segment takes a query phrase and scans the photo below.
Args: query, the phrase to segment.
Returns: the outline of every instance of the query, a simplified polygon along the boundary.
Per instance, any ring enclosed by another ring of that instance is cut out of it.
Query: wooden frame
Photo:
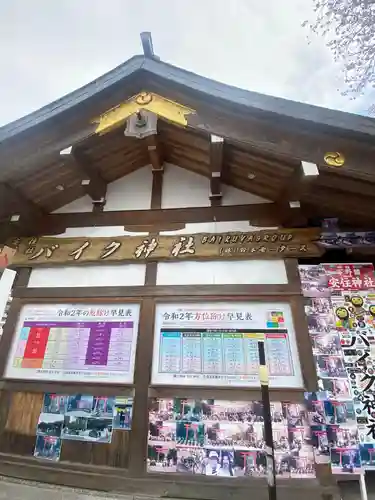
[[[301,294],[296,260],[291,259],[286,262],[288,285],[206,286],[178,286],[162,287],[156,286],[156,264],[152,262],[146,264],[145,287],[41,288],[26,288],[29,274],[27,268],[21,271],[13,293],[14,298],[0,345],[0,371],[3,375],[7,357],[14,333],[14,327],[23,305],[34,303],[57,303],[69,300],[80,303],[95,302],[125,302],[141,304],[134,379],[134,383],[128,386],[97,384],[88,384],[35,381],[3,380],[0,386],[2,392],[0,418],[0,437],[4,430],[12,396],[16,392],[38,393],[51,392],[74,393],[78,390],[90,393],[105,392],[111,395],[134,395],[133,422],[129,445],[129,465],[127,470],[121,469],[121,474],[125,474],[127,487],[139,478],[153,484],[175,483],[188,485],[197,494],[196,487],[212,488],[215,492],[205,498],[214,498],[220,488],[226,487],[227,481],[211,484],[210,478],[194,476],[190,477],[176,473],[172,475],[147,473],[146,467],[148,426],[148,410],[150,397],[212,397],[221,399],[257,400],[260,396],[260,391],[252,389],[167,386],[150,385],[153,348],[155,305],[161,302],[192,302],[204,299],[208,301],[249,301],[253,302],[282,301],[290,304],[296,333],[298,350],[306,388],[311,391],[317,388],[317,380],[303,306],[303,298]],[[35,462],[31,457],[12,457],[0,450],[0,473],[6,473],[10,468],[17,475],[27,478],[29,473],[24,467],[31,467],[45,479],[45,473],[55,481],[75,486],[69,475],[70,465],[64,462],[57,464]],[[271,389],[271,399],[301,402],[303,398],[303,389]],[[99,466],[75,464],[75,470],[95,474],[95,480],[91,486],[101,489],[109,482],[102,482],[103,474],[108,474],[108,468],[104,470]],[[109,474],[114,484],[118,484],[118,472],[116,468]],[[256,480],[261,490],[265,488],[265,482]],[[249,485],[248,481],[239,480],[236,485]],[[294,485],[294,480],[288,480],[288,486]],[[65,470],[57,476],[54,471]],[[304,479],[303,486],[308,486]]]

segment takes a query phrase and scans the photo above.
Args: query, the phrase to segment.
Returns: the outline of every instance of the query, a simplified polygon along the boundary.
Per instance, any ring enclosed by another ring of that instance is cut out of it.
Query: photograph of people
[[[325,334],[329,333],[335,329],[335,323],[333,314],[321,315],[314,314],[307,316],[307,321],[310,334]]]
[[[58,461],[60,457],[61,451],[61,439],[56,437],[38,435],[36,438],[36,442],[34,450],[34,457],[39,458],[45,459],[53,461]]]
[[[173,443],[164,443],[160,446],[156,445],[149,445],[148,448],[147,471],[151,472],[177,472],[177,450],[173,447]]]
[[[342,358],[338,356],[319,355],[315,357],[316,363],[318,376],[322,378],[347,378],[347,374],[344,366]]]
[[[40,413],[39,420],[37,426],[37,435],[60,437],[62,429],[64,422],[64,415],[58,414]]]
[[[330,399],[343,400],[348,400],[352,399],[351,392],[350,384],[348,380],[344,379],[321,379],[322,387],[323,391],[327,391]]]
[[[342,351],[341,344],[339,335],[330,333],[325,335],[317,335],[311,336],[312,345],[313,349],[313,354],[318,355],[320,354],[325,355],[340,355],[341,357]]]
[[[149,411],[149,417],[150,421],[161,421],[159,420],[167,421],[167,420],[171,421],[175,421],[173,408],[174,400],[172,399],[166,399],[152,398],[150,402]]]
[[[221,457],[220,459],[219,454],[216,450],[212,450],[207,452],[208,460],[204,470],[204,475],[214,475],[219,476],[230,477],[234,476],[233,467],[232,468],[233,458],[233,454],[226,452],[220,452]]]
[[[149,422],[149,442],[155,443],[155,445],[162,444],[166,442],[170,443],[170,446],[176,447],[176,423],[167,421],[159,421],[155,422]]]
[[[44,395],[42,413],[64,414],[66,407],[66,400],[67,396],[58,394],[51,393],[47,393]]]
[[[305,426],[308,422],[307,412],[305,407],[303,404],[295,403],[283,403],[283,412],[285,416],[288,428],[301,427]]]

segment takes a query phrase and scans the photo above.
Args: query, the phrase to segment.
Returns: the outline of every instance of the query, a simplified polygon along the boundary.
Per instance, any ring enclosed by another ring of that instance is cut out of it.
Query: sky
[[[155,53],[164,61],[213,79],[245,89],[335,109],[363,114],[375,100],[374,92],[354,101],[340,95],[339,89],[344,89],[343,77],[323,39],[313,36],[308,44],[309,31],[300,24],[306,19],[314,19],[312,0],[188,0],[22,0],[0,1],[0,126],[27,114],[91,81],[142,51],[139,33],[151,30]]]

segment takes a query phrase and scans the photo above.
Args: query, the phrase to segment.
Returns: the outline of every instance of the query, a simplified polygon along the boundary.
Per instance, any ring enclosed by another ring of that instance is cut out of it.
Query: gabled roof
[[[283,121],[288,120],[304,121],[306,127],[328,127],[333,132],[339,134],[345,134],[349,133],[365,140],[375,136],[375,123],[374,119],[275,97],[241,89],[218,82],[155,59],[148,59],[141,55],[136,55],[116,68],[77,90],[26,116],[0,128],[0,143],[35,126],[42,125],[48,120],[57,119],[65,112],[80,104],[88,104],[94,99],[100,98],[101,94],[105,92],[113,86],[126,81],[133,76],[142,75],[146,82],[154,77],[161,78],[188,91],[199,93],[202,97],[224,101],[231,105],[243,107],[258,117],[273,118]]]
[[[84,195],[83,176],[60,156],[60,151],[72,145],[78,146],[90,165],[93,182],[99,192],[105,185],[149,163],[147,143],[125,136],[120,128],[101,137],[94,134],[93,119],[142,91],[153,92],[197,111],[184,129],[159,119],[158,128],[158,140],[164,150],[164,160],[205,176],[211,178],[210,133],[225,137],[223,161],[226,183],[278,203],[280,198],[291,199],[296,171],[303,160],[318,164],[321,175],[297,194],[310,216],[328,217],[337,216],[355,225],[357,221],[375,225],[375,119],[368,118],[291,101],[235,88],[200,76],[160,61],[156,58],[137,55],[96,80],[29,115],[0,128],[0,221],[5,221],[22,206],[22,213],[48,213]],[[340,170],[324,165],[324,154],[329,151],[344,153],[347,161]],[[66,186],[62,192],[56,189],[60,185]]]

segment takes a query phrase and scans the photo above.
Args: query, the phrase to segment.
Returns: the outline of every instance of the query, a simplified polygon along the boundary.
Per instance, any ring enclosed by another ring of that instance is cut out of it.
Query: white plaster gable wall
[[[209,180],[202,176],[172,164],[166,164],[163,176],[162,205],[162,209],[175,208],[200,207],[205,207],[210,206],[209,193]]]
[[[139,169],[109,184],[107,190],[107,201],[103,211],[136,210],[146,210],[150,209],[151,203],[152,181],[152,170],[150,165]]]
[[[222,205],[228,206],[231,205],[258,204],[256,203],[272,203],[271,201],[251,193],[246,192],[242,190],[226,185],[222,185]]]
[[[109,184],[107,190],[107,199],[104,211],[134,210],[146,210],[150,208],[151,203],[152,175],[151,166],[146,166],[121,178]],[[122,226],[109,226],[107,227],[69,228],[66,231],[56,237],[88,237],[138,235],[147,235],[147,232],[129,232],[124,230]],[[54,213],[92,212],[92,201],[89,196],[85,196],[55,211]]]
[[[70,213],[87,212],[91,212],[93,207],[91,198],[87,195],[84,196],[54,211],[53,213],[59,214],[60,213]]]

